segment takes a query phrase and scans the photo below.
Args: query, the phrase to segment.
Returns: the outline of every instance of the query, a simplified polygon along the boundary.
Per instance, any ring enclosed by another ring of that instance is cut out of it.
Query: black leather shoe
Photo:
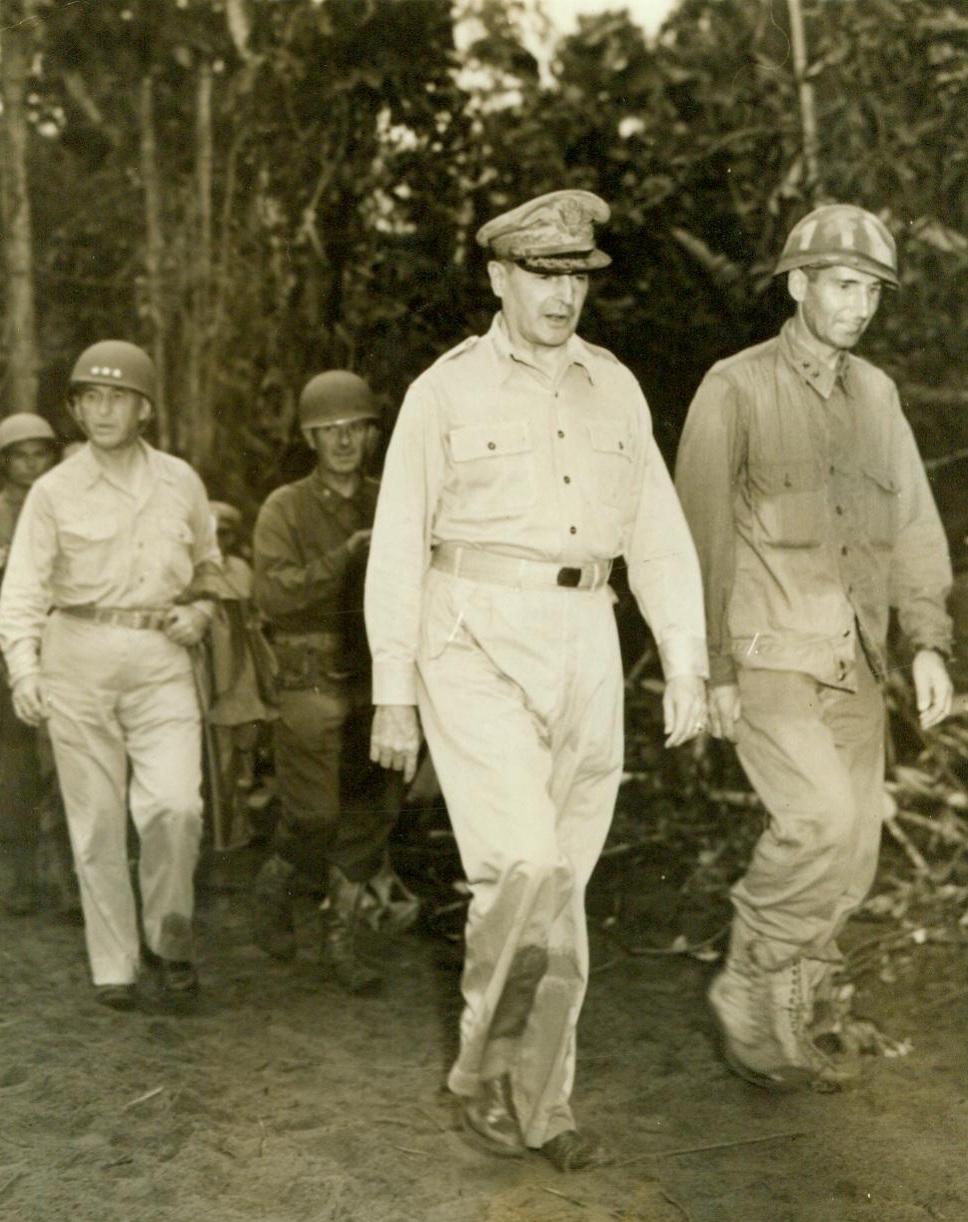
[[[503,1157],[523,1157],[525,1149],[510,1093],[510,1084],[506,1075],[501,1077],[483,1080],[478,1094],[464,1102],[462,1108],[462,1121],[465,1134],[470,1137],[474,1145],[488,1153]]]
[[[199,979],[194,965],[190,962],[161,959],[159,965],[161,991],[165,999],[174,1004],[191,1004],[197,999],[199,991]]]
[[[600,1142],[596,1137],[572,1130],[562,1132],[539,1147],[538,1152],[550,1161],[561,1173],[582,1169],[600,1163],[602,1154]]]
[[[99,1004],[118,1011],[130,1011],[135,1008],[136,1000],[136,991],[134,985],[121,983],[95,986],[95,999]]]

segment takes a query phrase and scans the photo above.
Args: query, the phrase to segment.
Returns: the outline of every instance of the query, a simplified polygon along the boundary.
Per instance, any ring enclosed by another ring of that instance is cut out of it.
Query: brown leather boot
[[[356,945],[356,937],[365,884],[351,882],[337,867],[331,867],[328,903],[322,912],[323,928],[322,963],[346,991],[355,994],[374,992],[382,986],[383,979],[380,973],[360,959]]]
[[[296,953],[296,943],[293,910],[292,883],[296,872],[294,867],[277,854],[273,854],[264,863],[256,875],[252,892],[252,935],[257,946],[273,958],[285,961],[292,960]]]

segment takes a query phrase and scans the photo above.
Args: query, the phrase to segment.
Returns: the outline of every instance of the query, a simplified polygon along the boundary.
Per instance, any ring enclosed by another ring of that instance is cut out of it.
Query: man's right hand
[[[741,715],[741,704],[738,686],[734,684],[710,687],[708,698],[710,724],[709,729],[714,737],[736,741],[736,725]]]
[[[44,694],[38,674],[33,674],[22,677],[14,684],[12,690],[12,701],[16,714],[20,720],[31,726],[39,726],[44,718],[45,710]]]
[[[359,551],[368,549],[372,533],[372,529],[362,529],[354,532],[349,538],[346,543],[347,550],[352,557]]]
[[[421,736],[416,707],[412,705],[377,705],[375,709],[372,728],[370,759],[385,768],[403,771],[405,784],[409,784],[416,772]]]

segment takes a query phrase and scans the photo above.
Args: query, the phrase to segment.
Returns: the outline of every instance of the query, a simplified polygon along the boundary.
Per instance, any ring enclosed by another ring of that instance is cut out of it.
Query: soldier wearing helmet
[[[369,899],[368,885],[387,870],[386,844],[400,801],[399,788],[388,784],[381,770],[366,763],[370,709],[369,657],[362,620],[362,584],[378,486],[365,472],[366,461],[378,438],[379,412],[372,390],[356,373],[333,369],[309,379],[299,398],[299,421],[304,438],[317,457],[312,475],[274,490],[259,512],[254,534],[254,599],[268,623],[279,667],[279,716],[274,726],[275,769],[282,810],[271,853],[256,877],[253,895],[253,930],[256,943],[267,953],[285,961],[296,954],[293,912],[294,895],[301,889],[327,894],[323,934],[323,962],[337,981],[350,992],[370,992],[380,985],[380,976],[360,955],[356,934],[361,914]],[[404,918],[417,915],[398,886]]]
[[[43,808],[56,809],[56,780],[51,769],[43,767],[43,752],[36,730],[21,723],[14,712],[5,672],[0,678],[0,836],[11,866],[12,886],[4,901],[8,912],[19,915],[34,912],[41,903],[41,888],[38,873],[38,858]],[[46,419],[29,411],[6,416],[0,423],[0,473],[4,482],[0,494],[0,573],[5,566],[21,509],[30,488],[56,461],[56,437]]]
[[[93,345],[80,356],[71,375],[69,406],[88,443],[36,481],[26,498],[0,596],[0,640],[9,670],[16,714],[29,725],[47,724],[62,786],[81,893],[88,953],[97,1001],[119,1010],[136,1005],[141,941],[126,852],[128,810],[140,838],[141,926],[162,997],[181,1006],[194,1000],[198,987],[192,940],[193,879],[202,828],[200,711],[189,650],[206,632],[214,606],[204,594],[221,572],[214,527],[202,482],[185,462],[154,449],[141,439],[157,390],[151,358],[134,344],[110,339]]]
[[[711,660],[710,722],[713,734],[735,741],[741,763],[769,814],[769,822],[732,894],[734,913],[728,957],[709,994],[731,1068],[771,1090],[810,1084],[833,1089],[858,1074],[851,1018],[836,976],[843,959],[836,939],[874,881],[884,807],[884,681],[889,610],[894,607],[914,652],[913,681],[922,728],[934,726],[950,712],[952,689],[945,664],[952,632],[945,605],[951,573],[944,531],[895,385],[884,373],[853,352],[878,309],[884,289],[899,287],[895,240],[879,217],[855,205],[833,204],[814,209],[792,228],[777,264],[796,309],[777,337],[715,364],[696,392],[680,443],[676,481],[703,566]],[[816,1040],[827,1025],[846,1034],[843,1049],[822,1051]]]

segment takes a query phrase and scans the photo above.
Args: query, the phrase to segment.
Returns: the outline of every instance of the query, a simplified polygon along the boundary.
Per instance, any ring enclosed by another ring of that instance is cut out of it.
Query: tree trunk
[[[199,68],[196,91],[195,152],[196,173],[195,244],[193,252],[191,330],[189,338],[188,401],[191,418],[189,457],[196,469],[203,469],[214,447],[211,363],[212,343],[211,293],[212,275],[212,190],[213,168],[212,125],[212,97],[213,77],[210,65],[206,63]]]
[[[819,165],[819,146],[813,86],[807,78],[808,60],[804,24],[800,0],[788,0],[794,72],[798,90],[803,144],[804,182],[805,193],[812,204],[820,203],[824,194]]]
[[[6,276],[6,309],[3,329],[7,356],[5,406],[16,412],[36,411],[39,361],[37,345],[33,271],[33,241],[27,165],[29,130],[25,100],[34,39],[33,6],[30,0],[22,5],[5,0],[0,6],[0,95],[3,111],[0,135],[0,212],[3,226],[3,265]]]
[[[155,405],[158,444],[163,451],[172,449],[172,430],[167,401],[167,368],[166,313],[164,302],[163,269],[164,249],[160,176],[158,171],[154,116],[154,88],[150,72],[142,78],[139,99],[140,153],[145,206],[146,248],[145,259],[148,293],[148,309],[153,331],[151,349],[157,372],[157,399]]]

